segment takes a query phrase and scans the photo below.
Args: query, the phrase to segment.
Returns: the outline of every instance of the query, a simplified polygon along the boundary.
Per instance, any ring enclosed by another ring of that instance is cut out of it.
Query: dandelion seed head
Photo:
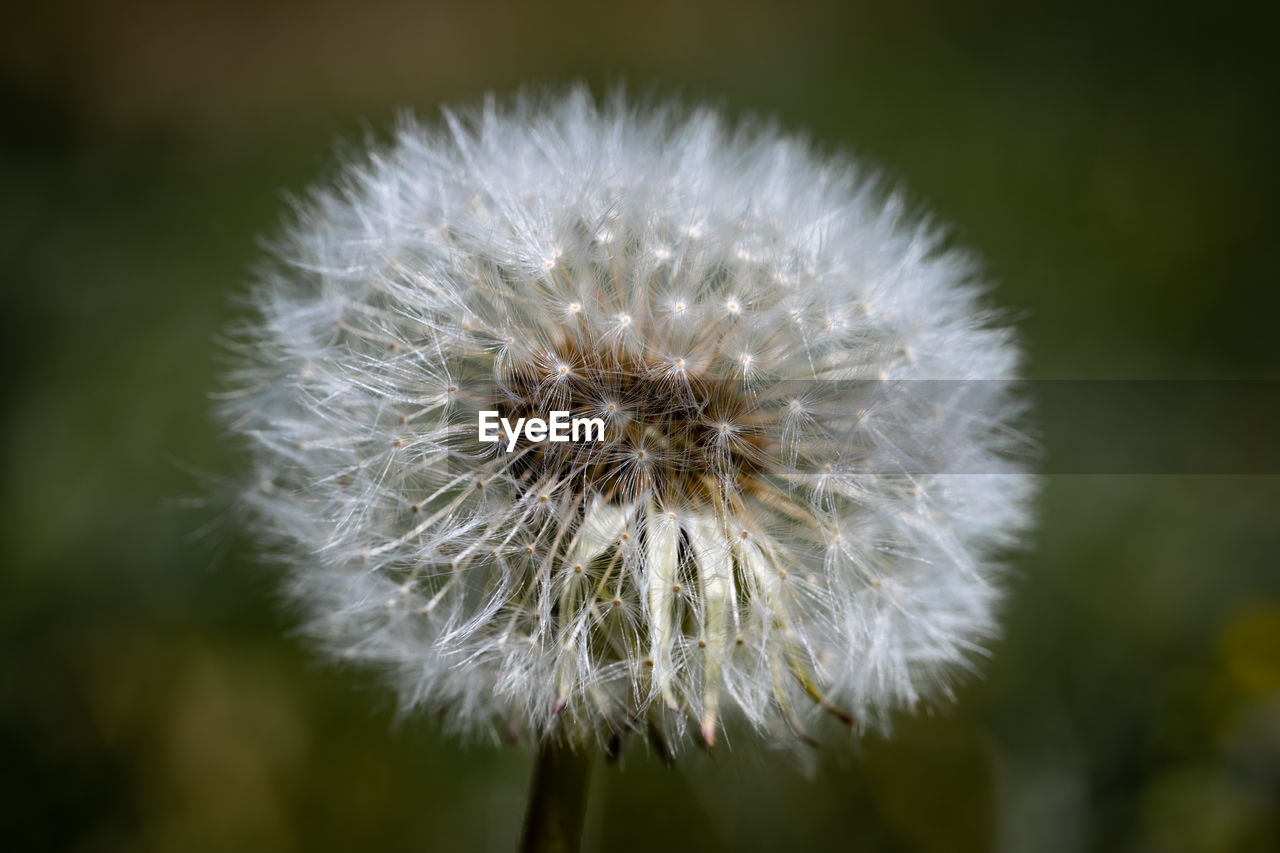
[[[251,444],[254,471],[246,497],[261,532],[290,565],[289,593],[306,608],[309,634],[337,658],[383,669],[407,708],[437,708],[457,731],[496,738],[511,731],[583,741],[652,729],[673,747],[738,724],[775,743],[801,745],[824,726],[883,727],[894,711],[941,699],[995,631],[1001,556],[1027,522],[1029,478],[1007,455],[1018,354],[1008,330],[993,323],[972,264],[846,161],[815,156],[804,141],[764,125],[729,125],[713,111],[598,101],[578,90],[448,113],[435,125],[404,119],[391,143],[346,166],[337,182],[315,190],[274,247],[274,262],[252,289],[258,315],[238,336],[243,356],[224,415]],[[465,414],[494,399],[511,419],[562,409],[606,420],[602,441],[481,446]],[[987,380],[921,407],[896,380]],[[848,401],[839,383],[887,379]],[[948,474],[962,466],[995,476]]]

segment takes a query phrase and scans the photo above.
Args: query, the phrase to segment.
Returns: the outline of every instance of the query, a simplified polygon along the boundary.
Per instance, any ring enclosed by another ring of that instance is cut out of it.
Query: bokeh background
[[[0,350],[4,392],[0,448],[0,846],[7,850],[135,851],[512,850],[532,756],[512,747],[458,746],[429,719],[395,720],[393,697],[368,676],[322,664],[289,634],[294,620],[276,601],[276,578],[210,496],[238,462],[208,411],[219,380],[217,333],[240,312],[233,299],[292,193],[333,172],[336,140],[384,134],[398,106],[422,111],[531,83],[617,83],[766,115],[881,167],[985,259],[996,303],[1019,316],[1033,377],[1280,379],[1277,4],[930,2],[606,4],[89,0],[6,7],[0,38]],[[811,775],[753,748],[692,757],[670,771],[639,747],[595,774],[585,839],[588,850],[1269,851],[1280,849],[1280,484],[1278,476],[1046,476],[1039,529],[1015,565],[1002,642],[954,708],[898,722],[895,735],[816,753]]]

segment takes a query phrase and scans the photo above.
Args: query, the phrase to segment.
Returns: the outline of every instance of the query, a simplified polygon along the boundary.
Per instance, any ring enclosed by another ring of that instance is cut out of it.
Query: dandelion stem
[[[521,853],[572,853],[579,849],[594,754],[587,748],[577,752],[570,746],[549,740],[540,747],[534,769],[520,849]]]

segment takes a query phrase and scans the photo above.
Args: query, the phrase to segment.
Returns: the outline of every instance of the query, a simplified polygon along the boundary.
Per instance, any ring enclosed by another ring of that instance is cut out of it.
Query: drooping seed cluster
[[[799,743],[824,719],[865,726],[941,693],[994,631],[997,558],[1024,523],[1029,481],[1008,456],[1016,348],[980,305],[971,264],[860,177],[850,163],[815,158],[802,142],[765,127],[728,127],[713,113],[596,104],[585,92],[493,105],[427,127],[406,120],[389,147],[377,148],[301,206],[253,294],[260,315],[237,335],[245,355],[224,408],[234,430],[253,439],[256,479],[246,494],[261,528],[291,563],[291,593],[308,608],[310,632],[337,657],[381,666],[395,679],[405,706],[437,710],[464,732],[602,739],[639,729],[673,750],[692,732],[711,744],[732,721]],[[512,419],[565,410],[606,421],[603,442],[479,444],[475,412],[493,407]]]

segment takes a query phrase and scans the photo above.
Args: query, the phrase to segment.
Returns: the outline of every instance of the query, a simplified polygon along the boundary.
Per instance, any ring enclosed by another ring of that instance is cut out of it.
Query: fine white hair
[[[778,743],[804,743],[825,725],[884,726],[891,712],[942,698],[995,632],[1002,556],[1026,524],[1031,482],[1015,453],[1017,346],[989,309],[974,264],[847,159],[817,156],[806,141],[761,123],[729,124],[713,110],[596,99],[579,88],[562,95],[526,95],[453,113],[432,125],[404,118],[390,144],[373,148],[300,204],[252,290],[256,316],[234,335],[239,358],[223,408],[229,425],[251,441],[254,476],[244,495],[260,531],[290,568],[288,591],[307,613],[306,630],[335,658],[378,666],[393,679],[405,708],[428,708],[468,735],[599,740],[645,731],[666,749],[751,729]],[[475,412],[486,407],[525,417],[560,409],[605,420],[605,440],[591,443],[477,444]]]

